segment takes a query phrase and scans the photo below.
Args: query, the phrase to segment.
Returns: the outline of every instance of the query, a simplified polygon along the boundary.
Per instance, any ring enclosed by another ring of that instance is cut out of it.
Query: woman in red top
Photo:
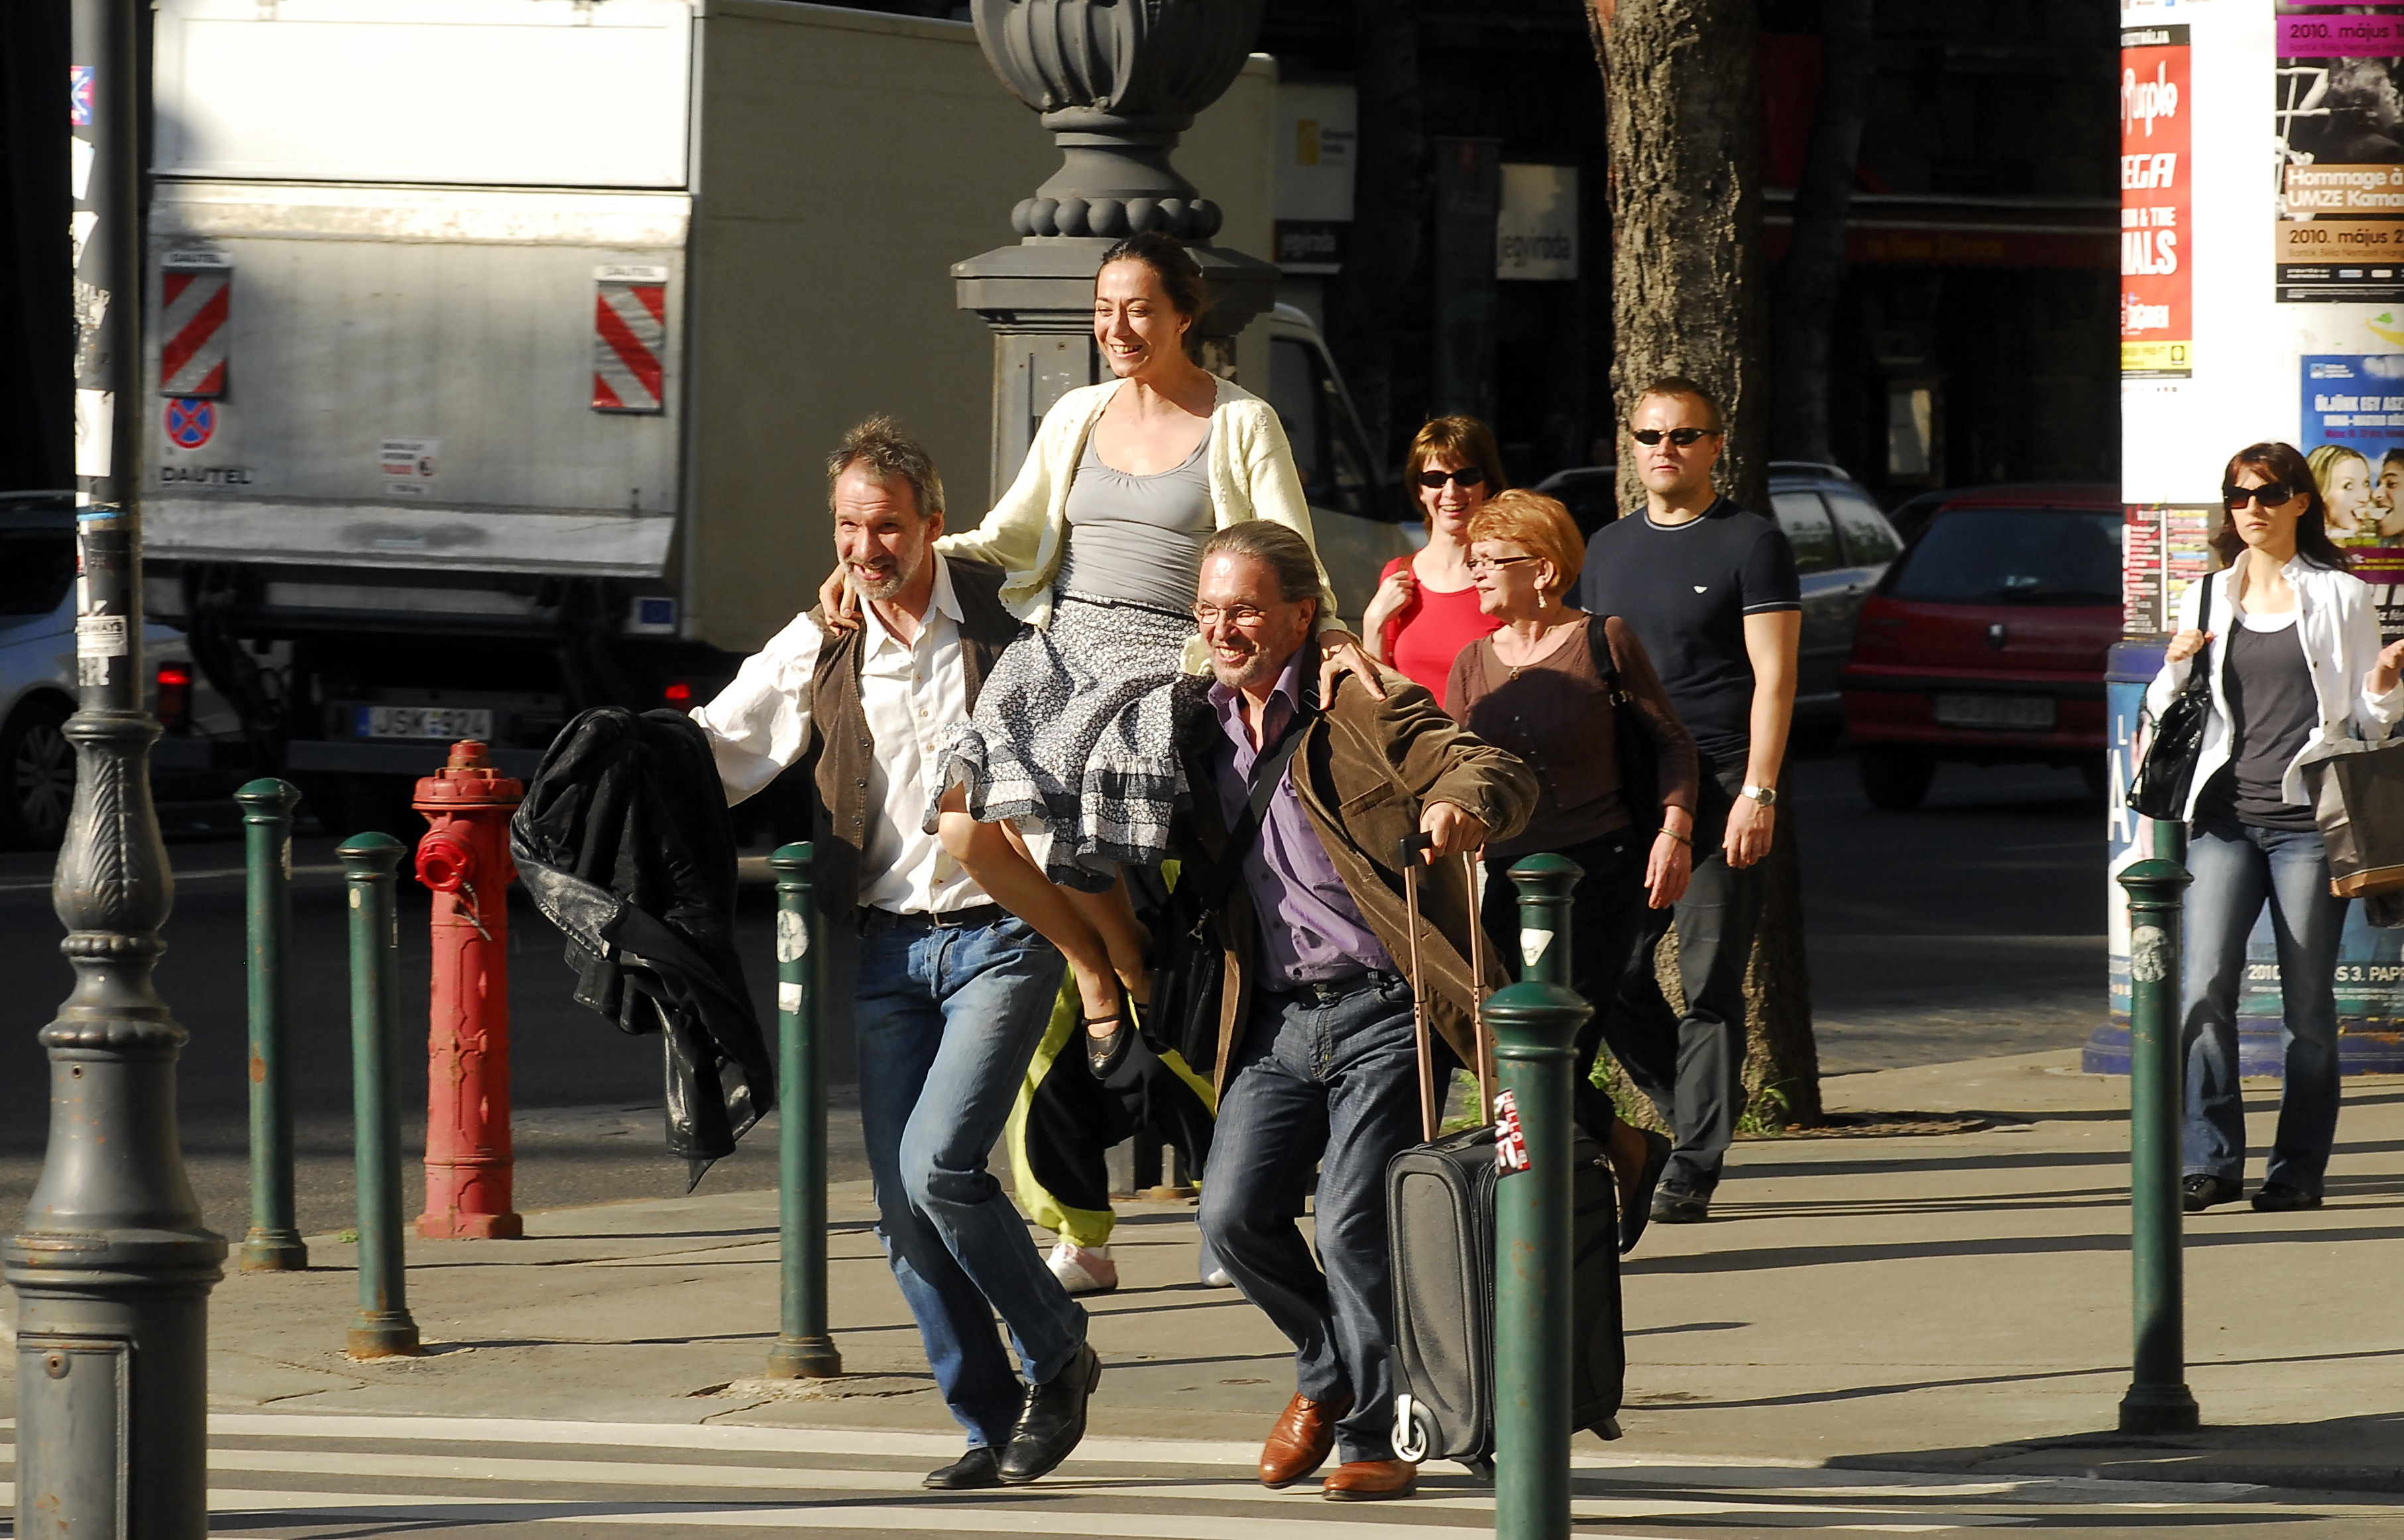
[[[1500,621],[1483,612],[1468,568],[1468,521],[1505,482],[1492,431],[1476,419],[1456,415],[1429,421],[1413,439],[1406,464],[1406,483],[1419,503],[1429,534],[1423,549],[1388,563],[1363,621],[1366,650],[1380,662],[1423,685],[1442,701],[1455,659],[1463,647],[1495,631]]]

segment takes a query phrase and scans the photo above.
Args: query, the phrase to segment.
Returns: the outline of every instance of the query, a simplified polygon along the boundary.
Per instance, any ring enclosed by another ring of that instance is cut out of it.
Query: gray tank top
[[[2318,721],[2318,703],[2308,659],[2303,651],[2297,612],[2260,624],[2244,616],[2225,631],[2229,651],[2223,681],[2235,745],[2232,760],[2233,812],[2241,823],[2267,828],[2301,830],[2316,827],[2311,807],[2285,802],[2283,784],[2286,770],[2309,740]]]
[[[1187,461],[1169,470],[1143,477],[1117,470],[1101,462],[1089,434],[1065,504],[1070,539],[1056,585],[1062,591],[1133,603],[1182,614],[1194,604],[1201,549],[1216,528],[1207,464],[1211,432],[1208,430]]]

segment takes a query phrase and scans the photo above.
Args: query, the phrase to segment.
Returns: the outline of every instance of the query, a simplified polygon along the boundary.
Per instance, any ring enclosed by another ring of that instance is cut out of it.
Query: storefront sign
[[[1276,261],[1290,273],[1322,274],[1337,271],[1347,254],[1353,205],[1357,142],[1355,89],[1348,84],[1293,81],[1278,87],[1279,133],[1274,169],[1274,206]]]
[[[1497,222],[1497,277],[1506,281],[1570,281],[1579,277],[1578,168],[1554,165],[1505,164],[1502,166],[1501,205]]]

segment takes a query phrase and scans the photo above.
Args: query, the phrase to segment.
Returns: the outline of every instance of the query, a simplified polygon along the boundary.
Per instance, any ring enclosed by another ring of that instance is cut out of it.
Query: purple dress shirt
[[[1242,869],[1259,923],[1265,978],[1272,990],[1346,979],[1370,970],[1399,972],[1356,906],[1294,791],[1290,762]],[[1231,828],[1240,817],[1250,795],[1250,778],[1258,755],[1246,724],[1240,693],[1215,683],[1208,692],[1227,742],[1213,763],[1213,779],[1223,821]],[[1282,673],[1264,712],[1264,742],[1276,744],[1294,716],[1299,653]]]

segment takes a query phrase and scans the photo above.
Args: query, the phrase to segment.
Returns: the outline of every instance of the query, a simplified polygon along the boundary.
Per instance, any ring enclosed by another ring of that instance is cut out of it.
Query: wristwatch
[[[1741,795],[1754,800],[1765,807],[1774,806],[1778,799],[1778,790],[1773,786],[1747,784],[1741,787]]]

